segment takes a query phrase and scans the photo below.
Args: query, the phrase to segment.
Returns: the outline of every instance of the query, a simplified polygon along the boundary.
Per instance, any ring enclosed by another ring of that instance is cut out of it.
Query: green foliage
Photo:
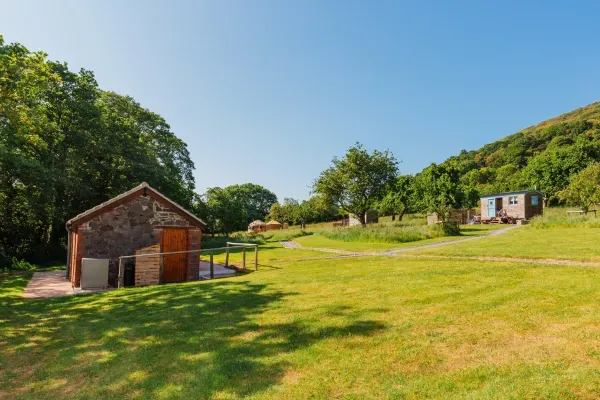
[[[459,170],[454,166],[447,164],[432,164],[416,176],[414,182],[414,189],[416,202],[420,210],[431,212],[436,212],[443,220],[450,210],[469,206],[477,196],[473,191],[465,189],[461,184]]]
[[[317,195],[307,200],[300,201],[290,198],[285,198],[282,206],[277,202],[272,205],[268,215],[268,219],[277,221],[281,223],[286,223],[293,225],[304,223],[314,223],[332,221],[340,218],[340,210],[334,205],[330,205],[325,202],[321,196]]]
[[[260,185],[248,183],[240,185],[232,185],[224,188],[216,187],[208,189],[204,196],[203,204],[196,207],[201,213],[207,223],[210,232],[221,232],[227,234],[237,231],[246,230],[249,223],[258,219],[264,219],[269,212],[270,208],[277,202],[277,198],[275,194]]]
[[[588,211],[592,205],[600,203],[600,163],[594,162],[571,178],[569,185],[563,190],[558,193],[558,197],[570,204],[578,206],[584,211]]]
[[[457,222],[453,221],[445,221],[441,224],[443,232],[445,236],[459,236],[461,233],[460,229],[460,225]]]
[[[600,160],[600,103],[594,103],[545,122],[484,146],[478,150],[461,152],[458,156],[452,157],[443,163],[458,168],[461,182],[464,188],[484,194],[499,192],[537,188],[543,192],[549,205],[564,204],[565,200],[559,197],[558,193],[567,187],[572,176],[583,169],[591,162]]]
[[[409,175],[400,175],[391,186],[384,198],[377,203],[377,209],[380,215],[392,215],[394,218],[397,213],[399,216],[399,220],[401,221],[404,215],[415,208],[414,189],[414,178]]]
[[[145,181],[185,207],[190,207],[193,201],[194,179],[192,173],[194,166],[189,157],[186,144],[176,137],[162,117],[142,107],[130,97],[100,90],[92,72],[83,69],[76,73],[69,70],[66,64],[47,60],[43,52],[32,53],[19,44],[5,44],[0,35],[0,222],[0,266],[11,266],[13,258],[34,261],[63,258],[66,241],[65,223],[69,218]]]
[[[364,225],[366,212],[385,196],[395,182],[397,175],[397,162],[392,153],[387,150],[383,152],[376,150],[369,154],[359,142],[350,148],[342,159],[334,158],[332,162],[333,166],[322,172],[313,184],[313,191],[322,196],[327,203],[336,205],[348,213],[355,214]]]

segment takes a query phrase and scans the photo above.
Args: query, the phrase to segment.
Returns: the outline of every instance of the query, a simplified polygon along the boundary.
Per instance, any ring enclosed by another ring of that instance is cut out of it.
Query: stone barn
[[[118,287],[119,257],[137,254],[149,251],[172,252],[192,250],[200,250],[202,230],[207,224],[144,182],[140,185],[69,220],[66,224],[68,235],[68,245],[67,276],[74,287],[80,287],[82,263],[83,258],[109,259],[108,285]],[[199,278],[199,253],[183,253],[181,254],[163,255],[162,260],[156,256],[155,274],[150,280],[143,270],[152,258],[139,257],[136,263],[140,264],[135,273],[144,277],[137,279],[149,284],[195,280]]]

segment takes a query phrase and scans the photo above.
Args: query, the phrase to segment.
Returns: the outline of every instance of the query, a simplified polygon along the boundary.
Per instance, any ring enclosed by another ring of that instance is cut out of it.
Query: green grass
[[[160,398],[276,399],[305,398],[438,398],[442,399],[485,398],[598,398],[600,385],[598,336],[600,269],[526,265],[517,263],[441,260],[411,260],[388,257],[278,262],[255,273],[223,280],[133,288],[92,295],[34,301],[15,298],[23,283],[4,278],[1,294],[11,293],[0,309],[0,397],[48,399]],[[285,249],[264,249],[263,256],[269,258],[269,252]]]
[[[393,249],[418,246],[426,244],[450,241],[461,239],[461,237],[441,237],[411,242],[401,243],[359,242],[349,242],[331,239],[318,235],[313,235],[294,239],[294,241],[304,247],[332,249],[359,252],[369,252],[384,251]]]
[[[441,225],[423,225],[419,226],[415,225],[405,225],[398,223],[393,224],[372,224],[364,226],[341,227],[315,230],[313,234],[336,240],[347,242],[382,243],[401,243],[412,242],[439,237],[444,235]]]
[[[525,226],[495,237],[482,238],[478,240],[455,244],[455,245],[416,250],[411,254],[420,254],[458,256],[489,256],[546,259],[568,259],[582,261],[600,261],[600,229],[594,228],[548,229],[537,229]]]
[[[592,213],[587,215],[571,214],[572,215],[567,214],[567,210],[578,210],[577,208],[571,207],[567,208],[563,207],[557,207],[555,208],[546,208],[543,215],[533,218],[531,222],[531,226],[542,229],[557,228],[600,228],[600,218]],[[598,207],[592,207],[592,209],[596,209]]]
[[[304,247],[321,248],[325,248],[358,252],[370,252],[420,246],[435,243],[459,240],[468,236],[479,236],[490,232],[489,231],[506,227],[506,225],[494,225],[469,225],[461,226],[461,236],[447,237],[440,237],[410,242],[400,243],[377,242],[344,241],[331,239],[317,234],[295,238],[293,241]]]

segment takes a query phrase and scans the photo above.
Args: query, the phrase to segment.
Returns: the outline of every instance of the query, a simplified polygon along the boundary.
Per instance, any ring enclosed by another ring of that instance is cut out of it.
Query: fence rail
[[[258,244],[244,243],[226,242],[226,246],[217,248],[168,252],[146,253],[119,257],[118,286],[120,288],[124,286],[124,260],[133,258],[153,256],[160,256],[161,260],[160,262],[162,265],[162,256],[174,254],[209,253],[209,257],[210,279],[214,279],[214,255],[215,251],[225,250],[225,267],[229,267],[229,257],[231,249],[235,249],[242,248],[242,269],[246,270],[246,248],[250,247],[254,249],[254,265],[256,272],[258,269]],[[199,257],[199,262],[201,262]]]

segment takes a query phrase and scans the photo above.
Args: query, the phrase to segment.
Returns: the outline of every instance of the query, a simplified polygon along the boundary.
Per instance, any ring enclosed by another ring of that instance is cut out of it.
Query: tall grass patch
[[[424,240],[444,236],[444,231],[442,226],[411,225],[404,225],[400,223],[389,223],[385,224],[374,224],[365,226],[343,227],[315,230],[314,234],[319,235],[334,240],[349,242],[397,243],[403,243]]]
[[[556,207],[558,208],[548,208],[544,210],[544,214],[533,218],[531,222],[531,226],[539,229],[562,228],[600,228],[600,219],[592,213],[588,213],[588,215],[572,214],[568,214],[567,211],[573,209],[571,208]]]

